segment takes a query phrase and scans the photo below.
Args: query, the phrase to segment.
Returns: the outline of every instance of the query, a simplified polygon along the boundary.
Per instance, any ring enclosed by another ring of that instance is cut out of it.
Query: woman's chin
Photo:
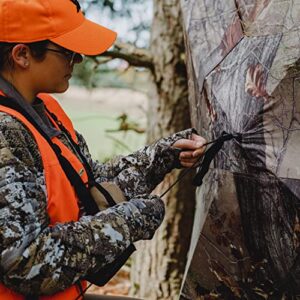
[[[69,87],[69,83],[67,80],[65,84],[58,87],[56,87],[55,92],[51,92],[54,93],[64,93]]]

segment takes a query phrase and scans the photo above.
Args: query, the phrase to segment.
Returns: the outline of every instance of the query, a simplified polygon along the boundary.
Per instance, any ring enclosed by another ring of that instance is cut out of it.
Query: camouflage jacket
[[[45,181],[41,157],[32,135],[19,121],[4,113],[0,113],[0,256],[0,281],[16,292],[27,295],[33,292],[40,295],[51,294],[63,290],[88,274],[95,272],[100,268],[111,262],[133,242],[143,239],[150,239],[162,221],[164,214],[164,204],[160,198],[149,194],[158,183],[175,167],[178,160],[178,152],[170,147],[177,139],[189,137],[191,133],[190,129],[160,140],[128,156],[117,158],[105,164],[100,163],[92,159],[85,141],[82,136],[78,134],[79,146],[92,168],[97,181],[113,181],[117,183],[129,200],[92,216],[84,215],[76,222],[58,224],[49,228],[49,217],[47,213],[47,199]],[[63,135],[58,136],[66,145],[70,146]]]

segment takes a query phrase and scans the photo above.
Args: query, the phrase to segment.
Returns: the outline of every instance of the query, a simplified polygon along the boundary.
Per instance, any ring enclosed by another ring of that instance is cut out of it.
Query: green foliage
[[[136,90],[143,92],[148,92],[149,86],[149,74],[146,70],[135,68],[121,69],[110,67],[109,64],[98,64],[94,58],[87,58],[80,64],[75,66],[73,74],[72,83],[76,85],[83,86],[89,89],[100,87],[105,87],[124,88]]]
[[[94,60],[90,58],[87,58],[80,64],[75,65],[73,75],[73,82],[77,85],[84,86],[90,89],[97,87],[98,75],[96,71],[97,65]]]

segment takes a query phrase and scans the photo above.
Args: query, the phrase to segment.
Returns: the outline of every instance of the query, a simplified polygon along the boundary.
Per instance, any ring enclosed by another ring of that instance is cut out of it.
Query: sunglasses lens
[[[60,50],[56,49],[46,48],[49,52],[50,51],[54,52],[59,53],[65,56],[65,58],[69,61],[70,65],[73,65],[75,63],[81,63],[83,60],[83,56],[81,54],[74,52],[73,52],[66,50]]]
[[[83,57],[82,55],[77,53],[73,53],[71,59],[70,64],[73,65],[75,63],[81,63],[83,61]]]

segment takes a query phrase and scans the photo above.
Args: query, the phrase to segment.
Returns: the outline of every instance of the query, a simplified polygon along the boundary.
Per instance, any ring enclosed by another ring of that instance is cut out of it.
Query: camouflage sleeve
[[[182,138],[189,138],[195,129],[191,128],[174,134],[169,137],[161,139],[154,143],[143,148],[128,156],[119,156],[104,164],[102,164],[92,159],[87,146],[82,136],[78,134],[79,143],[83,153],[88,159],[94,171],[95,176],[99,182],[108,181],[114,181],[123,191],[126,197],[130,198],[140,194],[148,194],[162,181],[166,174],[170,172],[174,168],[180,167],[179,158],[179,150],[171,147],[173,143]]]
[[[137,196],[133,199],[103,211],[94,216],[84,216],[79,221],[49,226],[49,218],[47,212],[47,203],[45,181],[43,170],[39,167],[40,159],[36,144],[28,131],[18,122],[9,117],[4,117],[0,115],[0,248],[0,281],[13,290],[24,295],[35,293],[39,295],[50,294],[63,290],[87,274],[90,274],[114,260],[118,256],[133,242],[143,239],[150,239],[162,221],[164,214],[164,204],[157,196]],[[65,202],[69,199],[61,199]]]

